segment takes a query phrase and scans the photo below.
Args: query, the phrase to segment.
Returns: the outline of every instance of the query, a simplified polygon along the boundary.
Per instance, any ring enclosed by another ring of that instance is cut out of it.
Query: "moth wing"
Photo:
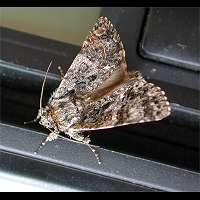
[[[82,47],[80,51],[74,60],[57,90],[55,94],[55,98],[60,98],[65,95],[69,91],[74,90],[79,97],[88,96],[94,92],[98,88],[99,91],[106,91],[106,89],[124,80],[128,76],[127,69],[127,65],[125,59],[125,53],[124,48],[119,35],[116,30],[113,26],[111,22],[105,17],[100,17],[90,33],[90,34],[83,43]]]
[[[170,114],[171,109],[164,92],[158,87],[151,83],[146,82],[139,72],[135,72],[130,75],[130,79],[119,86],[109,93],[94,102],[90,102],[85,109],[84,113],[86,113],[81,123],[76,125],[74,128],[81,130],[90,130],[110,128],[130,124],[141,123],[145,122],[156,121],[160,120],[166,117]]]

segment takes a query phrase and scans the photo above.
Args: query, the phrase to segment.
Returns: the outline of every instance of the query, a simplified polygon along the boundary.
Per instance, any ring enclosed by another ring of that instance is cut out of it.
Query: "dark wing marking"
[[[125,59],[125,53],[123,45],[120,39],[119,35],[116,30],[111,23],[106,17],[100,17],[90,33],[90,34],[83,43],[81,50],[72,63],[60,85],[54,94],[52,98],[59,98],[65,96],[68,91],[75,90],[76,95],[80,96],[81,98],[86,95],[87,97],[94,92],[98,88],[99,91],[106,91],[106,89],[124,80],[127,76],[127,67]]]
[[[162,119],[170,115],[171,108],[170,107],[164,92],[158,87],[151,83],[146,82],[143,78],[140,73],[136,72],[130,75],[130,79],[119,86],[113,91],[102,97],[96,101],[91,103],[87,105],[84,111],[85,115],[83,118],[81,123],[75,125],[73,128],[81,130],[90,130],[110,128],[114,127],[119,126],[130,124],[140,123],[152,121],[157,121]]]

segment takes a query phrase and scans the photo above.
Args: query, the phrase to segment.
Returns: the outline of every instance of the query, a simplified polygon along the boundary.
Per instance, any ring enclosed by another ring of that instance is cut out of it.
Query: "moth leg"
[[[89,136],[85,137],[84,136],[80,134],[80,131],[76,131],[72,129],[69,129],[68,132],[64,133],[73,139],[76,141],[74,142],[77,142],[87,145],[94,154],[98,162],[98,164],[101,164],[101,162],[98,154],[97,154],[95,149],[89,144],[91,140],[90,140]]]
[[[88,135],[85,139],[84,137],[83,144],[87,145],[94,154],[97,160],[99,165],[102,163],[100,159],[99,155],[96,151],[87,141],[90,141],[89,136]],[[88,139],[89,139],[89,140],[88,140]]]
[[[88,134],[87,138],[86,136],[82,142],[83,144],[87,145],[94,154],[97,160],[99,165],[101,164],[100,158],[99,155],[93,147],[89,144],[91,140],[90,139]]]
[[[48,136],[40,145],[34,153],[35,154],[36,154],[40,151],[38,150],[42,150],[40,149],[43,148],[46,144],[46,143],[57,139],[59,135],[58,133],[52,132],[48,135]]]
[[[63,80],[65,75],[64,74],[63,70],[61,66],[58,66],[58,69],[60,73],[60,77],[62,81]]]

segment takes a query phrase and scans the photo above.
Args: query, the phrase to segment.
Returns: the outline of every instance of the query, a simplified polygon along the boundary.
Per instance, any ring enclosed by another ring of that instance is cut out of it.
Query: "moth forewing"
[[[86,130],[91,130],[114,127],[129,124],[160,120],[166,117],[170,114],[170,107],[166,97],[162,91],[157,87],[145,81],[141,74],[137,72],[127,72],[127,66],[125,58],[125,51],[119,35],[110,21],[105,17],[100,17],[97,21],[89,35],[84,42],[80,51],[72,63],[56,91],[54,92],[45,108],[41,108],[40,119],[40,124],[54,131],[45,141],[51,141],[57,138],[51,136],[63,132],[68,136],[76,141],[89,145],[90,139],[82,134]],[[100,163],[98,155],[94,154]],[[89,146],[94,153],[96,151],[90,146]]]

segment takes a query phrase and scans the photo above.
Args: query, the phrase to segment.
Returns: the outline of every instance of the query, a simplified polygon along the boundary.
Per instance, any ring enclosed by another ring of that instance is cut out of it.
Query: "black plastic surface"
[[[84,191],[113,192],[117,192],[115,191],[122,192],[126,191],[133,192],[142,192],[140,191],[146,192],[157,191],[159,190],[152,189],[134,184],[129,183],[115,179],[85,171],[76,169],[50,162],[40,160],[36,158],[25,157],[11,152],[0,151],[0,171],[9,174],[16,174],[20,177],[25,177],[34,180],[39,180],[46,189],[54,191]],[[7,161],[9,160],[9,166]],[[50,186],[54,184],[54,187]]]
[[[176,66],[183,67],[191,70],[200,71],[200,47],[199,38],[200,34],[199,29],[200,25],[199,24],[200,8],[194,7],[192,8],[151,8],[149,11],[147,20],[145,24],[143,39],[141,43],[141,52],[146,58],[150,58],[157,61],[161,61],[165,63],[172,64]]]
[[[66,140],[59,139],[56,141],[47,144],[45,148],[42,149],[38,155],[34,155],[33,152],[40,142],[45,139],[44,134],[37,132],[11,126],[4,124],[0,124],[1,131],[0,136],[0,150],[0,170],[14,171],[21,166],[21,173],[24,172],[24,174],[35,177],[37,175],[45,181],[56,181],[60,184],[64,182],[66,185],[74,183],[78,188],[82,188],[83,190],[98,191],[116,191],[120,190],[129,191],[139,190],[144,191],[151,191],[155,190],[168,191],[199,191],[199,174],[194,172],[181,169],[132,156],[108,150],[102,148],[98,148],[98,151],[101,157],[103,164],[99,165],[91,151],[86,145],[76,143]],[[12,154],[7,154],[10,156],[4,157],[5,152],[17,154],[16,163],[14,163]],[[74,181],[71,176],[70,180],[65,180],[65,177],[69,176],[73,171],[74,168]],[[79,172],[75,172],[75,168],[86,173],[79,174]],[[66,174],[63,172],[64,168],[70,168]],[[22,157],[26,158],[27,157],[31,158],[24,162]],[[5,160],[10,158],[9,165]],[[135,186],[131,187],[131,184],[135,184]],[[100,180],[99,175],[103,176]],[[79,175],[80,180],[77,179]],[[115,183],[111,180],[116,181]],[[30,165],[32,170],[30,170]],[[91,185],[91,180],[93,180]]]

